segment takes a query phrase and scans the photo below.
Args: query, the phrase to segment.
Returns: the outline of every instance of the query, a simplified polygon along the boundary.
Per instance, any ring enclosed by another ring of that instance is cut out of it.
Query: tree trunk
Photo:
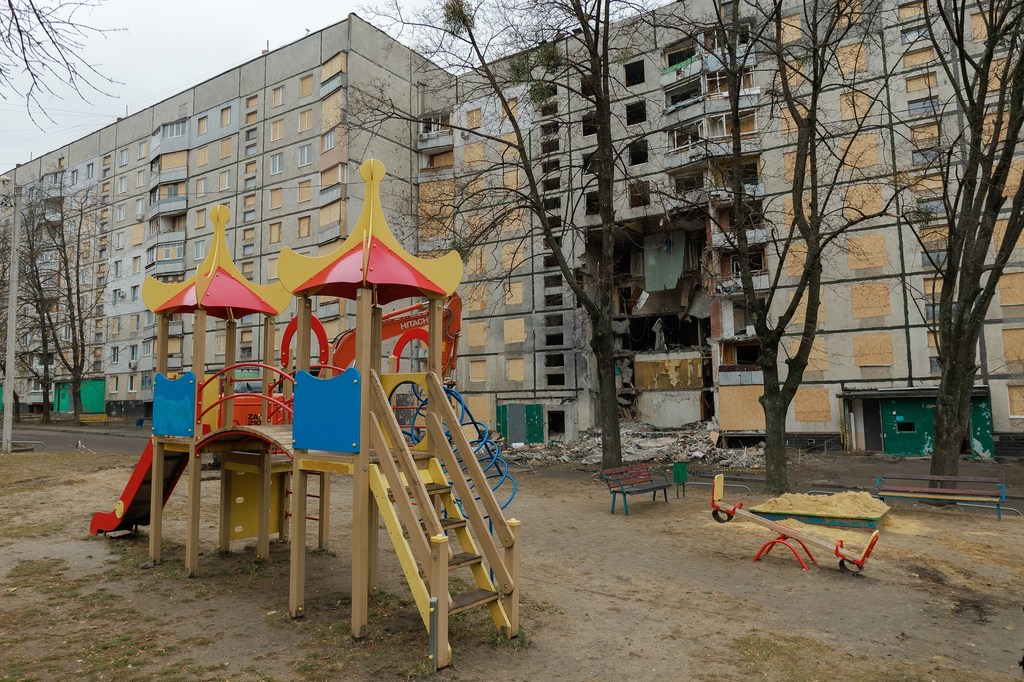
[[[77,424],[83,411],[81,401],[81,382],[77,381],[72,381],[70,385],[70,398],[73,402],[74,414],[74,418]]]
[[[789,492],[786,463],[786,416],[788,408],[788,404],[778,390],[773,390],[766,388],[760,399],[765,415],[765,449],[766,471],[765,493],[774,495]]]
[[[13,392],[14,406],[14,421],[20,423],[21,421],[21,405],[19,397],[17,392]]]
[[[973,381],[961,377],[961,381],[945,381],[945,375],[940,384],[934,420],[934,443],[930,471],[931,475],[957,476],[961,446],[969,428],[971,409],[971,396]]]
[[[49,385],[48,374],[44,371],[44,379],[42,383],[42,423],[51,423],[51,406],[50,401],[51,397]]]
[[[620,435],[618,426],[619,414],[615,376],[614,353],[614,336],[611,326],[611,318],[607,313],[592,318],[593,335],[591,345],[595,357],[596,365],[594,374],[598,376],[598,401],[597,420],[602,433],[602,469],[618,467],[622,465],[622,459]]]

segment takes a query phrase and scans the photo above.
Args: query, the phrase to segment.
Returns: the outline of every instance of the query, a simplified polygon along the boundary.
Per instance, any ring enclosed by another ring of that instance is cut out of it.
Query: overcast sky
[[[359,0],[303,0],[283,3],[260,0],[183,0],[162,4],[139,0],[107,0],[84,19],[91,25],[118,30],[103,37],[90,37],[84,53],[100,72],[117,83],[103,85],[108,94],[86,92],[86,102],[74,92],[62,91],[63,99],[48,101],[46,109],[53,121],[38,113],[34,123],[28,115],[22,98],[7,92],[0,101],[0,172],[72,141],[114,121],[119,116],[139,111],[191,86],[260,55],[262,48],[274,49],[341,20],[364,4]],[[419,4],[424,0],[416,0],[409,5]]]

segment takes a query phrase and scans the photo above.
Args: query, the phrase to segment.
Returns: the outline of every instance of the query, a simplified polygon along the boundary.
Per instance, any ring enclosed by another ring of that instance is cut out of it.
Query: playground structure
[[[801,531],[762,517],[743,508],[742,500],[731,506],[724,506],[722,502],[725,487],[723,474],[719,474],[714,477],[711,503],[713,519],[720,523],[726,523],[738,517],[769,529],[777,533],[777,537],[764,543],[752,559],[757,562],[761,557],[766,555],[778,544],[789,548],[803,569],[808,571],[808,566],[790,540],[796,541],[813,564],[818,564],[807,545],[811,545],[830,553],[839,558],[839,568],[840,572],[861,573],[879,537],[879,530],[874,530],[864,550],[858,555],[845,548],[842,538],[833,543],[815,535]]]
[[[199,573],[200,464],[203,454],[222,454],[219,548],[227,552],[233,539],[256,537],[256,558],[268,560],[270,534],[290,541],[289,613],[295,618],[304,615],[307,519],[319,520],[319,547],[328,546],[331,474],[352,475],[352,545],[351,632],[356,639],[367,636],[369,594],[377,588],[378,527],[382,519],[429,637],[431,659],[438,670],[451,662],[448,616],[476,607],[485,607],[503,636],[516,637],[519,629],[519,522],[505,517],[493,489],[508,481],[507,471],[483,425],[472,418],[458,394],[444,385],[442,377],[455,366],[461,303],[453,294],[462,277],[462,261],[455,251],[430,261],[407,254],[391,233],[381,211],[380,186],[386,172],[380,161],[368,160],[359,170],[367,186],[362,212],[353,231],[335,252],[310,258],[285,248],[279,258],[280,282],[264,286],[247,282],[230,259],[226,241],[227,207],[219,206],[209,212],[216,231],[210,252],[191,279],[168,285],[149,278],[143,286],[143,299],[158,319],[152,437],[113,512],[95,514],[90,529],[95,534],[150,524],[149,553],[152,563],[161,562],[163,505],[186,470],[188,497],[184,569],[190,577]],[[338,297],[356,301],[356,328],[339,336],[326,363],[326,336],[310,313],[312,296]],[[194,315],[192,370],[172,379],[167,377],[168,320],[179,313]],[[250,314],[264,315],[263,362],[236,362],[237,319]],[[207,376],[205,356],[207,316],[225,320],[225,367]],[[296,297],[294,372],[287,338],[281,351],[283,369],[274,366],[275,318]],[[427,342],[426,372],[399,373],[399,353],[411,339]],[[453,596],[449,589],[449,572],[463,568],[470,570],[475,588]],[[260,373],[260,393],[235,394],[238,373]],[[309,477],[319,476],[319,515],[307,517]],[[428,301],[391,313],[385,326],[382,305],[416,296]],[[381,371],[382,340],[398,337],[388,372]],[[235,402],[258,403],[258,418],[238,418]],[[318,363],[310,364],[312,335],[319,337]],[[408,410],[404,432],[395,408]],[[396,406],[402,390],[412,399]]]

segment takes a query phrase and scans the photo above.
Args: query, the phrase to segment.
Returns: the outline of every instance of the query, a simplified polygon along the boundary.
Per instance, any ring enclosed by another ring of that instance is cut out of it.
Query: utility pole
[[[14,405],[14,378],[17,295],[20,254],[21,191],[14,180],[9,180],[13,186],[13,211],[12,232],[10,249],[8,301],[6,339],[6,368],[2,391],[3,409],[2,453],[11,453]]]

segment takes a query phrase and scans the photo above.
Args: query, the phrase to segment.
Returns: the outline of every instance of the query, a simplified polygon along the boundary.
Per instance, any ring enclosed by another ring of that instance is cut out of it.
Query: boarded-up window
[[[465,303],[466,310],[478,312],[484,310],[487,304],[487,294],[486,285],[479,283],[472,283],[465,286],[463,296]]]
[[[992,59],[989,76],[988,92],[994,92],[1003,89],[1004,77],[1012,77],[1012,70],[1007,74],[1007,58]]]
[[[504,173],[503,182],[505,188],[511,190],[517,190],[520,184],[519,179],[519,172],[517,168]]]
[[[893,366],[893,350],[891,334],[885,333],[878,333],[876,334],[862,334],[854,336],[853,343],[855,364],[860,367],[881,366]]]
[[[506,100],[507,104],[507,111],[505,107],[502,107],[502,118],[508,118],[510,112],[512,117],[518,116],[518,99],[513,97]]]
[[[919,125],[911,127],[911,140],[914,142],[937,141],[939,137],[939,123],[926,123],[928,124]]]
[[[466,127],[469,129],[475,129],[480,127],[482,123],[482,111],[479,107],[466,111]]]
[[[510,282],[505,289],[505,301],[506,305],[521,305],[523,302],[523,282]]]
[[[853,168],[864,168],[878,164],[878,150],[877,135],[873,133],[863,133],[848,140],[845,145],[843,162],[846,167]]]
[[[341,123],[342,115],[341,90],[333,93],[321,101],[321,131],[325,132],[336,127]]]
[[[306,75],[300,78],[300,97],[307,97],[313,95],[313,79],[312,75]]]
[[[859,319],[873,317],[888,316],[891,312],[889,284],[883,282],[869,282],[850,285],[849,294],[852,306],[853,317]]]
[[[906,89],[908,93],[914,93],[933,89],[937,87],[937,75],[933,72],[921,74],[906,78]]]
[[[341,164],[339,164],[321,172],[320,183],[321,190],[339,183],[341,182]]]
[[[267,260],[267,276],[269,280],[274,280],[278,279],[278,257],[272,257]]]
[[[796,421],[803,422],[831,422],[831,402],[828,389],[824,387],[815,387],[803,386],[798,389],[794,396],[794,416]]]
[[[806,293],[801,297],[800,301],[794,311],[792,321],[794,325],[802,325],[805,319],[807,304],[807,297]],[[823,302],[823,300],[819,299],[817,321],[823,324],[826,320],[826,313],[827,309]],[[788,296],[788,303],[791,303],[793,299],[793,294],[791,291]]]
[[[231,107],[223,107],[220,112],[220,123],[221,127],[230,125],[231,121]]]
[[[321,228],[336,222],[340,222],[341,218],[341,210],[344,202],[338,201],[330,204],[321,208],[319,214],[319,224]]]
[[[522,382],[525,377],[525,363],[523,358],[511,358],[506,361],[506,378],[510,381]]]
[[[502,221],[501,226],[502,233],[513,233],[519,231],[523,225],[522,210],[516,210],[508,213]]]
[[[883,267],[887,264],[887,256],[885,236],[882,232],[873,234],[852,236],[847,239],[848,268],[852,270]]]
[[[132,246],[138,246],[143,243],[144,239],[145,226],[141,224],[132,227],[130,237]]]
[[[1008,393],[1009,415],[1016,418],[1024,417],[1024,385],[1008,385],[1007,388]]]
[[[795,241],[790,244],[785,260],[786,270],[787,275],[792,276],[799,276],[804,270],[804,265],[807,254],[807,248],[805,242],[801,241]]]
[[[924,0],[916,0],[916,1],[900,5],[898,9],[898,16],[900,21],[907,21],[924,15]]]
[[[299,112],[299,132],[309,131],[312,127],[312,110],[310,109]]]
[[[796,156],[796,152],[787,152],[783,154],[783,171],[784,179],[791,181],[794,179]]]
[[[478,141],[466,145],[464,149],[464,158],[466,166],[476,166],[484,161],[485,148],[484,142]]]
[[[255,207],[256,203],[256,194],[250,194],[243,197],[243,206],[246,208],[250,208]]]
[[[503,338],[505,343],[520,343],[525,342],[526,338],[525,327],[525,320],[522,318],[513,318],[504,320],[503,325]]]
[[[847,121],[853,120],[858,121],[863,120],[868,115],[871,105],[871,99],[869,95],[864,92],[855,90],[841,94],[839,99],[841,116],[842,120]]]
[[[1004,359],[1008,362],[1015,362],[1024,361],[1024,329],[1004,329],[1002,333],[1003,341]]]
[[[281,242],[282,223],[278,222],[269,223],[268,230],[268,242],[273,244]]]
[[[231,186],[231,170],[224,170],[219,175],[219,190],[228,190]]]
[[[851,77],[855,74],[866,70],[867,66],[867,54],[865,46],[862,42],[849,45],[843,46],[836,49],[837,66],[840,73],[845,79]]]
[[[998,286],[1001,305],[1024,305],[1024,272],[1019,272],[1005,274],[1001,277]]]
[[[284,119],[278,119],[271,122],[271,141],[276,141],[282,139],[283,135],[284,125]]]
[[[283,99],[284,87],[280,86],[276,87],[272,90],[272,107],[280,107],[283,103]]]
[[[918,177],[914,184],[913,189],[916,194],[934,194],[940,191],[943,187],[945,183],[941,173],[935,173]]]
[[[993,239],[994,247],[997,249],[1001,248],[1003,240],[1005,239],[1006,231],[1008,227],[1008,219],[1003,219],[995,222],[993,229]],[[1014,247],[1016,249],[1016,243]]]
[[[181,168],[185,168],[187,164],[187,151],[179,151],[162,155],[161,157],[160,166],[161,170],[167,170]]]
[[[910,51],[904,54],[903,61],[905,67],[913,67],[928,63],[935,59],[935,53],[933,47],[927,47]]]
[[[719,425],[722,430],[731,431],[760,431],[765,429],[764,411],[760,404],[759,399],[764,390],[763,385],[721,385],[719,389]]]
[[[801,24],[801,18],[799,14],[794,14],[781,19],[781,42],[784,44],[797,41],[802,37]]]
[[[1013,196],[1017,191],[1024,175],[1024,159],[1016,159],[1011,162],[1003,192],[1004,196],[1009,198]]]
[[[297,231],[298,237],[303,238],[310,236],[311,228],[311,216],[302,216],[298,218],[297,225]]]
[[[311,200],[312,194],[312,180],[306,179],[298,182],[297,202],[305,202]]]
[[[446,235],[452,228],[452,219],[454,214],[455,186],[453,180],[440,180],[420,184],[419,218],[421,235],[426,237]]]
[[[347,62],[347,53],[338,53],[322,65],[321,70],[321,83],[325,82],[338,73],[342,73],[346,72]]]
[[[985,17],[983,13],[971,14],[971,32],[973,40],[980,42],[987,40],[988,34],[988,30]]]
[[[202,228],[206,226],[206,208],[196,210],[196,228]]]
[[[506,143],[502,149],[502,159],[506,162],[517,162],[520,158],[519,150],[517,140],[514,133],[510,133],[501,137],[501,139]]]
[[[521,244],[519,242],[502,245],[502,266],[507,273],[523,265],[525,261],[524,254],[524,250]]]
[[[878,214],[883,210],[884,202],[882,196],[882,184],[853,184],[846,189],[844,200],[844,213],[847,219],[852,220],[865,216]]]
[[[269,204],[270,208],[273,209],[281,208],[282,204],[282,189],[278,188],[270,189]]]
[[[486,381],[487,375],[487,369],[486,360],[480,359],[476,359],[469,362],[470,368],[470,381],[475,382],[482,382]]]
[[[487,345],[489,333],[489,324],[486,322],[471,322],[467,324],[468,345],[471,347],[482,347]]]
[[[806,371],[825,371],[828,367],[828,359],[825,350],[825,339],[821,336],[816,336],[812,344],[808,357]],[[790,352],[791,356],[795,356],[798,351],[800,343],[800,339],[793,339],[790,343]]]
[[[198,119],[197,124],[197,135],[203,135],[207,133],[208,125],[208,116],[203,116]]]
[[[220,141],[220,158],[223,159],[229,158],[231,156],[233,145],[233,138],[225,138]]]

